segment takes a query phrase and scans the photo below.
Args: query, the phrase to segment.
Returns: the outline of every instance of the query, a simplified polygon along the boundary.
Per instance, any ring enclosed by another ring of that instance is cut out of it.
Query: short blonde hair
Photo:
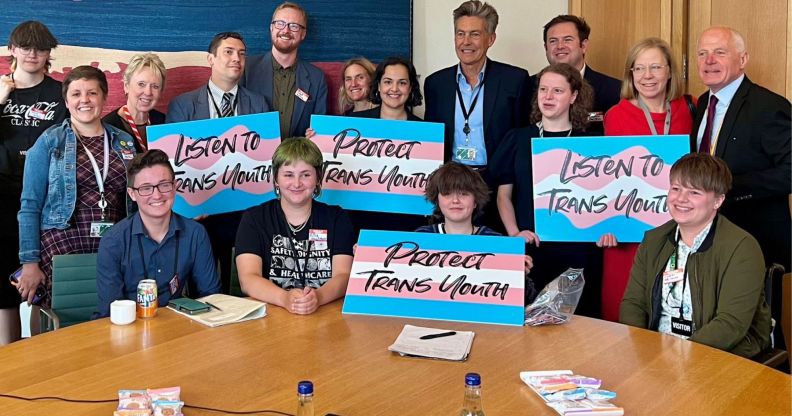
[[[124,84],[128,86],[131,80],[132,76],[140,70],[148,67],[160,78],[161,82],[160,90],[164,91],[165,87],[166,69],[162,61],[156,54],[150,52],[133,55],[123,75]]]
[[[339,111],[343,112],[348,107],[354,105],[354,102],[349,98],[344,84],[345,72],[351,65],[359,65],[365,69],[369,77],[369,90],[371,87],[371,82],[374,78],[376,67],[367,59],[363,57],[348,59],[344,65],[341,75],[341,84],[339,88],[338,98],[339,106]]]
[[[627,100],[637,98],[638,94],[635,87],[632,69],[638,56],[645,51],[652,49],[658,49],[665,58],[670,72],[670,78],[667,83],[666,88],[666,99],[670,101],[678,98],[684,93],[680,70],[673,56],[670,45],[665,41],[658,38],[651,37],[644,39],[633,45],[628,54],[625,64],[621,90],[621,96]]]

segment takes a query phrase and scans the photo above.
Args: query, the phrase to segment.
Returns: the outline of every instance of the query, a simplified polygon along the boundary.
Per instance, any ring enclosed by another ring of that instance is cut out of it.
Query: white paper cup
[[[136,317],[136,302],[131,300],[116,300],[111,303],[110,308],[110,319],[113,324],[120,325],[126,325],[135,321]]]

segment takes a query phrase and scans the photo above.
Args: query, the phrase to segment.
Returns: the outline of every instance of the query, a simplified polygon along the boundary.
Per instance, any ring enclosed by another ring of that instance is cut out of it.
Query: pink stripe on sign
[[[498,254],[495,256],[487,256],[482,259],[479,253],[462,252],[435,250],[418,250],[427,254],[416,261],[412,265],[427,265],[435,267],[460,268],[463,266],[450,266],[452,260],[459,262],[467,258],[467,265],[472,266],[479,263],[479,269],[484,270],[524,271],[524,256],[511,254]],[[363,262],[382,263],[387,254],[384,247],[358,246],[355,253],[354,260],[357,262]],[[413,257],[408,257],[392,260],[390,264],[408,264]],[[451,253],[446,256],[445,253]]]
[[[444,153],[444,144],[435,142],[420,142],[380,138],[361,138],[359,142],[343,149],[339,149],[338,154],[351,155],[354,153],[358,156],[381,157],[379,158],[394,157],[406,160],[414,160],[418,159],[433,160],[441,160]],[[319,147],[323,154],[329,155],[333,155],[337,143],[333,140],[333,136],[325,135],[316,135],[311,139]]]
[[[511,287],[505,290],[505,295],[502,300],[501,296],[505,285],[501,284],[485,285],[473,285],[465,282],[457,276],[451,276],[443,286],[444,292],[440,290],[442,282],[427,282],[415,285],[415,291],[407,290],[407,283],[412,284],[412,280],[405,282],[400,292],[392,286],[382,287],[374,287],[374,281],[369,287],[367,292],[365,287],[368,279],[352,277],[349,281],[346,294],[351,295],[378,296],[382,297],[411,299],[466,302],[481,304],[517,305],[522,306],[524,301],[524,289]],[[417,290],[427,290],[422,293],[417,293]]]

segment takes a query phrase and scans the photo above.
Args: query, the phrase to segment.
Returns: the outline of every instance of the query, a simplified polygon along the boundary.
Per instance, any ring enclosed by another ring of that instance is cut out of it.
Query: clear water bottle
[[[468,373],[465,377],[465,393],[462,411],[460,412],[460,416],[484,416],[485,414],[482,407],[481,390],[481,376],[477,373]]]
[[[304,380],[299,382],[297,387],[298,397],[298,406],[296,416],[314,416],[313,393],[314,392],[313,385],[311,381]]]

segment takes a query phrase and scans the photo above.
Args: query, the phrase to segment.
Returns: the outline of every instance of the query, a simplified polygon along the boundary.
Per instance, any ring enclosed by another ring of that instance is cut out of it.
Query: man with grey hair
[[[498,20],[497,10],[489,4],[476,0],[470,0],[463,3],[453,11],[455,48],[459,63],[431,74],[426,80],[424,88],[426,102],[425,121],[445,123],[445,161],[451,160],[470,166],[481,173],[492,191],[495,183],[487,171],[487,165],[504,136],[510,129],[527,125],[532,91],[528,72],[520,68],[488,59],[487,51],[495,43]],[[490,209],[485,215],[488,225],[498,228],[500,222],[496,209]]]
[[[327,86],[323,72],[314,65],[299,59],[298,52],[300,46],[307,34],[307,14],[300,5],[287,1],[276,7],[269,25],[272,45],[271,51],[261,56],[252,57],[248,59],[241,85],[265,97],[270,108],[280,112],[281,137],[286,138],[305,135],[310,123],[311,114],[327,114]]]
[[[749,57],[743,36],[731,28],[717,26],[706,29],[699,38],[697,48],[698,73],[702,81],[709,89],[698,99],[698,110],[691,136],[691,146],[701,152],[707,152],[721,158],[726,162],[734,177],[733,187],[722,208],[722,214],[756,238],[763,252],[766,264],[779,263],[789,271],[791,246],[789,195],[792,190],[790,148],[790,101],[752,82],[744,73]]]

